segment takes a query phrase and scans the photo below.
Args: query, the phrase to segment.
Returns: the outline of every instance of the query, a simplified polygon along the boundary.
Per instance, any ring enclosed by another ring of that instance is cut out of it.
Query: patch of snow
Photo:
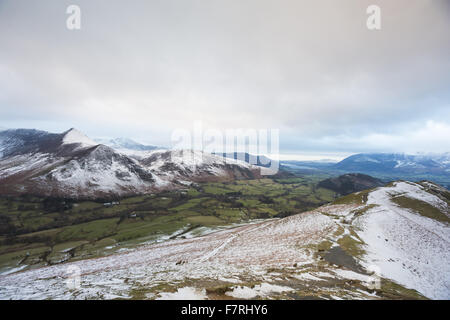
[[[159,293],[160,297],[155,299],[158,300],[205,300],[207,299],[206,290],[204,289],[200,290],[196,288],[189,287],[185,287],[183,288],[179,288],[176,292],[172,293]]]
[[[370,283],[374,279],[372,276],[368,275],[361,274],[350,270],[336,269],[335,268],[334,273],[335,273],[339,276],[346,279],[357,280],[364,282]]]
[[[252,288],[244,286],[239,286],[233,287],[231,291],[227,291],[225,294],[231,297],[242,299],[251,299],[257,297],[264,297],[270,294],[277,293],[287,292],[291,291],[295,291],[293,288],[266,283],[261,283],[263,284],[257,285]]]
[[[446,202],[442,200],[438,197],[425,191],[424,187],[416,183],[408,182],[394,182],[394,187],[386,187],[376,190],[371,193],[371,196],[368,200],[367,204],[376,204],[377,202],[386,203],[386,201],[390,201],[390,198],[397,196],[403,196],[425,202],[441,210],[446,210],[448,206]]]
[[[31,174],[50,168],[55,165],[61,164],[65,159],[58,157],[52,157],[51,155],[42,153],[37,153],[35,154],[31,154],[19,155],[7,158],[0,160],[0,178],[5,178],[12,175],[26,172]]]
[[[307,280],[318,281],[322,281],[324,280],[311,274],[307,272],[306,272],[298,274],[292,276],[299,280]]]
[[[27,266],[28,265],[24,265],[14,268],[9,269],[0,273],[0,275],[7,275],[15,273],[20,271],[26,268]]]

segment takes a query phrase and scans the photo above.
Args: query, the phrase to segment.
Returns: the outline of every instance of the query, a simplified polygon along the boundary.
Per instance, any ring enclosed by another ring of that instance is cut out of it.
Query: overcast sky
[[[192,128],[194,121],[201,121],[205,127],[223,130],[231,128],[280,129],[280,152],[291,155],[302,154],[344,155],[359,152],[450,152],[450,0],[370,0],[320,1],[282,0],[179,0],[115,1],[111,0],[65,1],[0,0],[0,127],[30,127],[59,132],[74,126],[92,137],[127,137],[157,145],[169,145],[172,130],[179,128]],[[76,3],[81,9],[81,30],[70,31],[66,27],[66,7]],[[381,7],[381,30],[371,31],[366,28],[366,9],[372,3]]]

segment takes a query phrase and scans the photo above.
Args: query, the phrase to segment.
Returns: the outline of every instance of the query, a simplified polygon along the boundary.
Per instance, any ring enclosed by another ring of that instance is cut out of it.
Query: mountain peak
[[[99,144],[95,142],[86,136],[86,135],[74,128],[72,128],[67,131],[63,133],[63,144],[79,144],[83,147],[88,147],[97,145]]]

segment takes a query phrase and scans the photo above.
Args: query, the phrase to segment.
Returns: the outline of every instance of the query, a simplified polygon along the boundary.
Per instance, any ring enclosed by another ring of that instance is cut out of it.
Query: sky
[[[162,0],[158,1],[114,0],[58,1],[0,0],[0,128],[36,128],[59,133],[74,127],[91,137],[126,137],[154,145],[170,146],[172,133],[180,129],[190,130],[200,121],[205,128],[223,131],[238,128],[261,130],[279,129],[280,154],[287,158],[337,158],[360,152],[381,152],[431,153],[450,152],[450,2],[446,0],[357,0],[335,1],[269,0]],[[66,8],[73,3],[81,8],[81,30],[68,30]],[[366,25],[368,5],[377,4],[381,10],[381,30],[369,30]]]

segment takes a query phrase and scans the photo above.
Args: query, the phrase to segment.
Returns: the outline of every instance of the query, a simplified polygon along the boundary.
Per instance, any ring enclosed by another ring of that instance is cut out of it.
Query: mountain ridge
[[[395,180],[408,180],[412,181],[431,180],[444,186],[448,189],[450,188],[450,152],[438,154],[421,154],[413,155],[402,153],[361,153],[352,155],[338,162],[332,163],[326,163],[310,161],[281,161],[281,168],[288,171],[307,174],[316,173],[325,173],[333,175],[338,175],[356,172],[372,176],[387,182]]]
[[[0,194],[20,194],[29,193],[38,195],[68,197],[109,197],[131,195],[167,189],[181,188],[195,181],[217,181],[260,177],[260,170],[243,162],[225,162],[223,158],[190,150],[154,151],[140,159],[124,154],[112,148],[95,142],[74,128],[59,134],[29,129],[17,129],[0,132]],[[164,164],[154,165],[162,161]]]

